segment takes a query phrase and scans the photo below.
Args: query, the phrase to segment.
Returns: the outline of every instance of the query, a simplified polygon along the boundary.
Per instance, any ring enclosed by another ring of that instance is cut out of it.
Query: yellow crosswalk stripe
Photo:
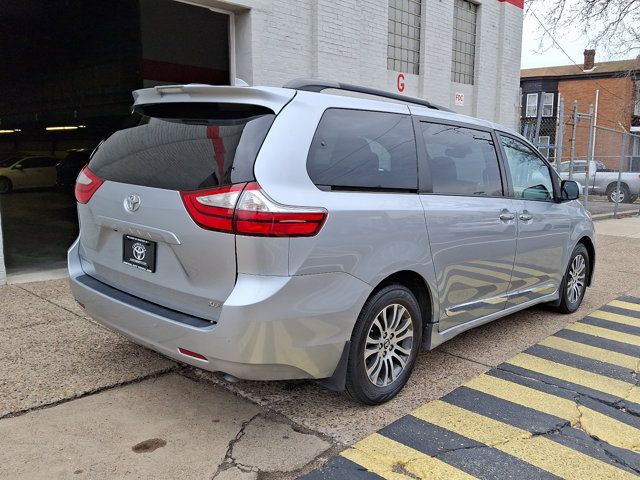
[[[557,337],[551,336],[539,342],[538,344],[555,349],[592,359],[623,367],[635,371],[638,366],[640,359],[632,356],[581,343]]]
[[[589,388],[595,390],[619,397],[624,398],[631,392],[633,385],[629,383],[573,367],[568,366],[524,353],[522,353],[507,361],[507,363],[516,366]]]
[[[447,403],[439,399],[413,411],[414,416],[458,434],[485,444],[522,460],[560,477],[578,480],[599,478],[616,479],[636,479],[635,475],[541,436],[534,436],[529,432]]]
[[[612,300],[608,305],[615,307],[622,308],[627,310],[636,311],[640,312],[640,304],[633,303],[619,300]]]
[[[589,316],[613,322],[635,327],[640,327],[640,319],[633,317],[614,313],[597,310],[589,314]]]
[[[576,322],[566,326],[565,329],[587,334],[610,340],[621,342],[636,346],[640,346],[640,336],[637,336],[608,329],[595,326],[584,323]]]
[[[341,455],[351,461],[384,478],[394,480],[415,478],[415,476],[426,479],[459,480],[468,480],[476,478],[436,458],[427,455],[375,432],[341,453]],[[414,476],[406,475],[398,472],[404,470]]]
[[[640,430],[601,413],[579,404],[574,401],[550,394],[506,380],[482,374],[465,385],[470,388],[511,402],[526,407],[561,418],[569,422],[573,426],[580,424],[580,428],[592,435],[614,446],[637,451],[640,447]]]

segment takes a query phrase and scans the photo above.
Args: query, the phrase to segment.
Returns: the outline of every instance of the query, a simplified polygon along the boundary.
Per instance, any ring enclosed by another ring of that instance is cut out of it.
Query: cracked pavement
[[[422,353],[410,382],[397,398],[381,407],[365,407],[309,382],[228,382],[220,375],[185,367],[138,346],[92,322],[72,300],[65,280],[0,286],[0,478],[99,478],[292,479],[337,462],[373,461],[390,478],[503,478],[504,471],[520,472],[513,478],[552,478],[543,460],[569,452],[568,465],[590,464],[591,459],[636,477],[640,425],[639,356],[632,350],[617,353],[613,384],[618,396],[589,387],[574,388],[569,381],[549,381],[549,375],[528,376],[509,360],[622,294],[640,296],[640,256],[635,254],[640,246],[639,228],[633,227],[628,235],[599,235],[597,278],[580,311],[565,317],[541,308],[530,309],[465,333],[431,352]],[[435,403],[448,405],[457,413],[438,417],[455,420],[456,431],[407,413]],[[475,414],[492,421],[491,427],[467,432],[471,421],[459,412],[480,405],[485,409]],[[509,402],[521,401],[520,410],[485,399],[503,389],[501,382],[510,382]],[[527,451],[534,441],[542,459],[517,460],[516,452]],[[560,340],[573,341],[583,334],[574,330]],[[370,478],[361,466],[350,478]],[[421,443],[433,449],[429,454],[417,449]],[[414,438],[413,447],[401,442],[406,436]],[[415,430],[424,423],[430,423],[429,432]],[[381,450],[372,461],[367,452]],[[522,409],[539,413],[522,416]],[[588,477],[598,477],[592,467]]]

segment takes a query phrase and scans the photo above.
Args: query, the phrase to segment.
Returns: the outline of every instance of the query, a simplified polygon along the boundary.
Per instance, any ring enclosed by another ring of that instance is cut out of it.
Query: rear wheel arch
[[[370,298],[381,289],[391,284],[399,284],[404,286],[410,290],[418,302],[422,317],[423,328],[427,329],[433,320],[433,299],[431,290],[423,276],[416,272],[411,270],[403,270],[390,275],[384,279],[374,288],[369,297]]]
[[[609,191],[614,189],[617,188],[617,181],[615,181],[606,186],[606,190]],[[621,181],[620,184],[621,187],[629,188],[629,186],[623,181]]]

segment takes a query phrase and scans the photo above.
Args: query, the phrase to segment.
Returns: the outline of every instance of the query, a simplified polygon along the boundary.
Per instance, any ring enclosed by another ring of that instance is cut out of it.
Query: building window
[[[526,95],[526,104],[525,117],[537,117],[538,101],[538,93],[531,93]]]
[[[637,81],[635,85],[635,101],[634,116],[640,116],[640,81]]]
[[[420,55],[420,38],[421,0],[389,0],[388,52],[387,61],[387,66],[389,70],[393,70],[415,74],[419,74]]]
[[[457,83],[470,84],[474,84],[475,47],[476,43],[476,27],[477,5],[465,0],[455,0],[454,13],[453,47],[452,76],[452,81]]]
[[[549,152],[550,136],[539,136],[538,139],[538,149],[543,156],[548,159],[549,157]]]
[[[553,116],[554,94],[555,93],[545,93],[544,95],[542,112],[542,116],[545,117],[551,117]]]

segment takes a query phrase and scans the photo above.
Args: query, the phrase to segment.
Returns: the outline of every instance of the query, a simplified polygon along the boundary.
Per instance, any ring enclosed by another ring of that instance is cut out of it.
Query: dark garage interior
[[[160,84],[191,83],[230,84],[229,16],[209,9],[172,0],[113,0],[98,2],[78,0],[0,0],[0,61],[2,65],[0,105],[0,220],[3,232],[5,262],[8,275],[64,267],[66,251],[77,235],[77,225],[73,185],[78,172],[88,162],[91,151],[113,131],[135,125],[141,120],[130,114],[132,90]]]

